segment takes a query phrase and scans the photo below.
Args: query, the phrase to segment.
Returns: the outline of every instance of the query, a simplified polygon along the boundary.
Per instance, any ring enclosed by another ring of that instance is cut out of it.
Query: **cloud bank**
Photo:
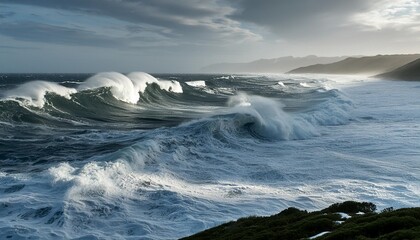
[[[2,45],[10,49],[38,48],[39,46],[85,47],[87,52],[100,48],[123,52],[132,51],[141,54],[156,57],[157,53],[169,63],[180,58],[191,59],[191,66],[198,65],[197,59],[203,57],[202,64],[211,63],[212,59],[233,60],[280,56],[286,54],[292,55],[313,54],[338,55],[347,54],[353,49],[354,54],[369,54],[373,43],[378,53],[393,51],[400,52],[420,51],[419,47],[411,46],[420,39],[420,0],[378,0],[374,1],[358,0],[301,0],[297,1],[279,0],[109,0],[0,0],[0,37]]]

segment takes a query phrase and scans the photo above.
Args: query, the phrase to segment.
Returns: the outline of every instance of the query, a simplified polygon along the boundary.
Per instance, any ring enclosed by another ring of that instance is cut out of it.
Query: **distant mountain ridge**
[[[319,57],[314,55],[310,55],[305,57],[295,57],[289,56],[270,59],[260,59],[255,61],[244,63],[219,63],[210,65],[202,68],[202,72],[213,73],[284,73],[289,71],[300,67],[307,66],[315,64],[326,64],[336,62],[342,60],[346,58],[345,56],[341,57]]]
[[[379,74],[392,71],[398,68],[415,60],[420,58],[420,54],[398,54],[396,55],[383,55],[360,57],[350,57],[340,61],[334,63],[326,64],[317,64],[298,68],[290,71],[287,73],[304,73],[327,74],[338,74],[371,75]]]
[[[408,81],[420,81],[420,58],[407,64],[392,71],[375,76],[376,77],[378,77],[386,79],[407,80]]]

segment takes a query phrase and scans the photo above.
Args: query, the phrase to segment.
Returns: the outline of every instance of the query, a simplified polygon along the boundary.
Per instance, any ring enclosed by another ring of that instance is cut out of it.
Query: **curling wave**
[[[125,75],[115,72],[103,72],[95,75],[83,82],[76,88],[69,88],[53,82],[39,81],[34,81],[23,84],[14,89],[5,92],[2,97],[3,100],[14,100],[26,106],[30,106],[40,108],[44,107],[45,103],[45,97],[47,93],[51,93],[70,99],[74,93],[101,88],[109,88],[114,98],[127,103],[135,104],[139,101],[140,97],[139,93],[143,93],[149,84],[156,84],[162,89],[169,92],[180,93],[184,92],[179,82],[172,80],[159,80],[148,74],[143,72],[135,72]]]
[[[281,103],[271,99],[258,96],[250,96],[242,93],[229,99],[228,104],[231,108],[227,111],[237,114],[234,122],[246,128],[255,136],[268,139],[287,140],[305,139],[314,136],[318,135],[318,134],[314,126],[299,116],[295,116],[283,111],[284,105]]]

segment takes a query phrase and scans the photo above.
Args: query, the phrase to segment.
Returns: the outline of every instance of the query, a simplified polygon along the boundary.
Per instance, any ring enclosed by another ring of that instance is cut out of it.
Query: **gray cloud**
[[[253,23],[267,28],[278,35],[288,38],[307,36],[315,34],[322,34],[349,27],[349,19],[353,14],[366,11],[372,8],[372,1],[360,0],[301,0],[297,1],[281,0],[265,0],[261,1],[249,0],[235,0],[237,10],[231,16],[233,19]],[[377,3],[384,0],[380,0],[375,2]]]
[[[155,47],[169,45],[166,41],[159,36],[144,35],[123,36],[113,36],[113,37],[101,35],[94,32],[76,28],[66,27],[27,21],[23,22],[5,23],[0,23],[0,31],[2,35],[10,37],[20,41],[35,42],[49,43],[78,46],[88,46],[123,49],[126,48],[134,48]]]
[[[6,49],[21,50],[27,50],[40,49],[35,47],[17,46],[12,46],[4,45],[0,45],[0,49]]]
[[[15,15],[17,13],[13,12],[9,12],[11,11],[7,12],[0,12],[0,19],[7,18]]]
[[[355,19],[356,14],[365,13],[375,10],[387,12],[379,7],[395,3],[405,5],[411,0],[378,0],[374,1],[358,0],[300,0],[294,1],[282,0],[152,0],[38,0],[0,0],[0,3],[27,5],[74,12],[82,15],[106,17],[119,20],[127,23],[126,31],[135,33],[152,32],[164,38],[171,39],[174,44],[184,44],[207,45],[215,44],[220,45],[251,40],[262,40],[261,33],[267,33],[267,29],[281,39],[306,39],[314,37],[332,36],[347,32],[366,31],[366,28],[362,29],[364,25],[374,26],[379,25],[375,22],[369,21],[371,15],[360,15]],[[410,25],[411,29],[417,30],[418,21]],[[393,27],[391,18],[387,26]]]
[[[226,5],[221,5],[217,0],[179,0],[177,1],[165,0],[74,0],[70,1],[66,0],[0,0],[1,3],[28,5],[57,9],[76,12],[93,15],[109,17],[135,24],[147,24],[162,27],[167,29],[167,33],[171,32],[180,39],[187,40],[194,36],[196,42],[208,42],[214,40],[232,41],[251,39],[258,39],[258,36],[250,31],[241,27],[239,22],[230,19],[225,17],[234,10]]]
[[[18,22],[16,23],[4,23],[0,24],[0,31],[2,35],[8,36],[21,41],[52,43],[56,43],[72,45],[95,46],[105,47],[116,46],[117,40],[104,37],[91,32],[74,28],[61,27],[33,22]]]
[[[94,32],[76,28],[58,26],[34,22],[25,21],[25,22],[4,23],[0,23],[0,31],[2,35],[7,36],[20,41],[33,42],[49,43],[76,46],[83,46],[98,47],[118,49],[138,49],[154,47],[170,46],[171,44],[168,39],[163,39],[159,36],[147,35],[135,35],[122,37],[116,36],[111,36],[113,37],[98,34]]]

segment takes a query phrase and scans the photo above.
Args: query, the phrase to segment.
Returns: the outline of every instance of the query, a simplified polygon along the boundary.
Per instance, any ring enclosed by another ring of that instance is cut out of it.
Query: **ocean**
[[[420,206],[420,82],[385,81],[359,76],[261,74],[257,75],[152,74],[137,72],[127,74],[105,72],[96,74],[0,74],[0,239],[174,239],[186,236],[237,218],[253,215],[271,215],[291,206],[309,210],[318,210],[334,203],[348,200],[371,201],[381,209]]]

